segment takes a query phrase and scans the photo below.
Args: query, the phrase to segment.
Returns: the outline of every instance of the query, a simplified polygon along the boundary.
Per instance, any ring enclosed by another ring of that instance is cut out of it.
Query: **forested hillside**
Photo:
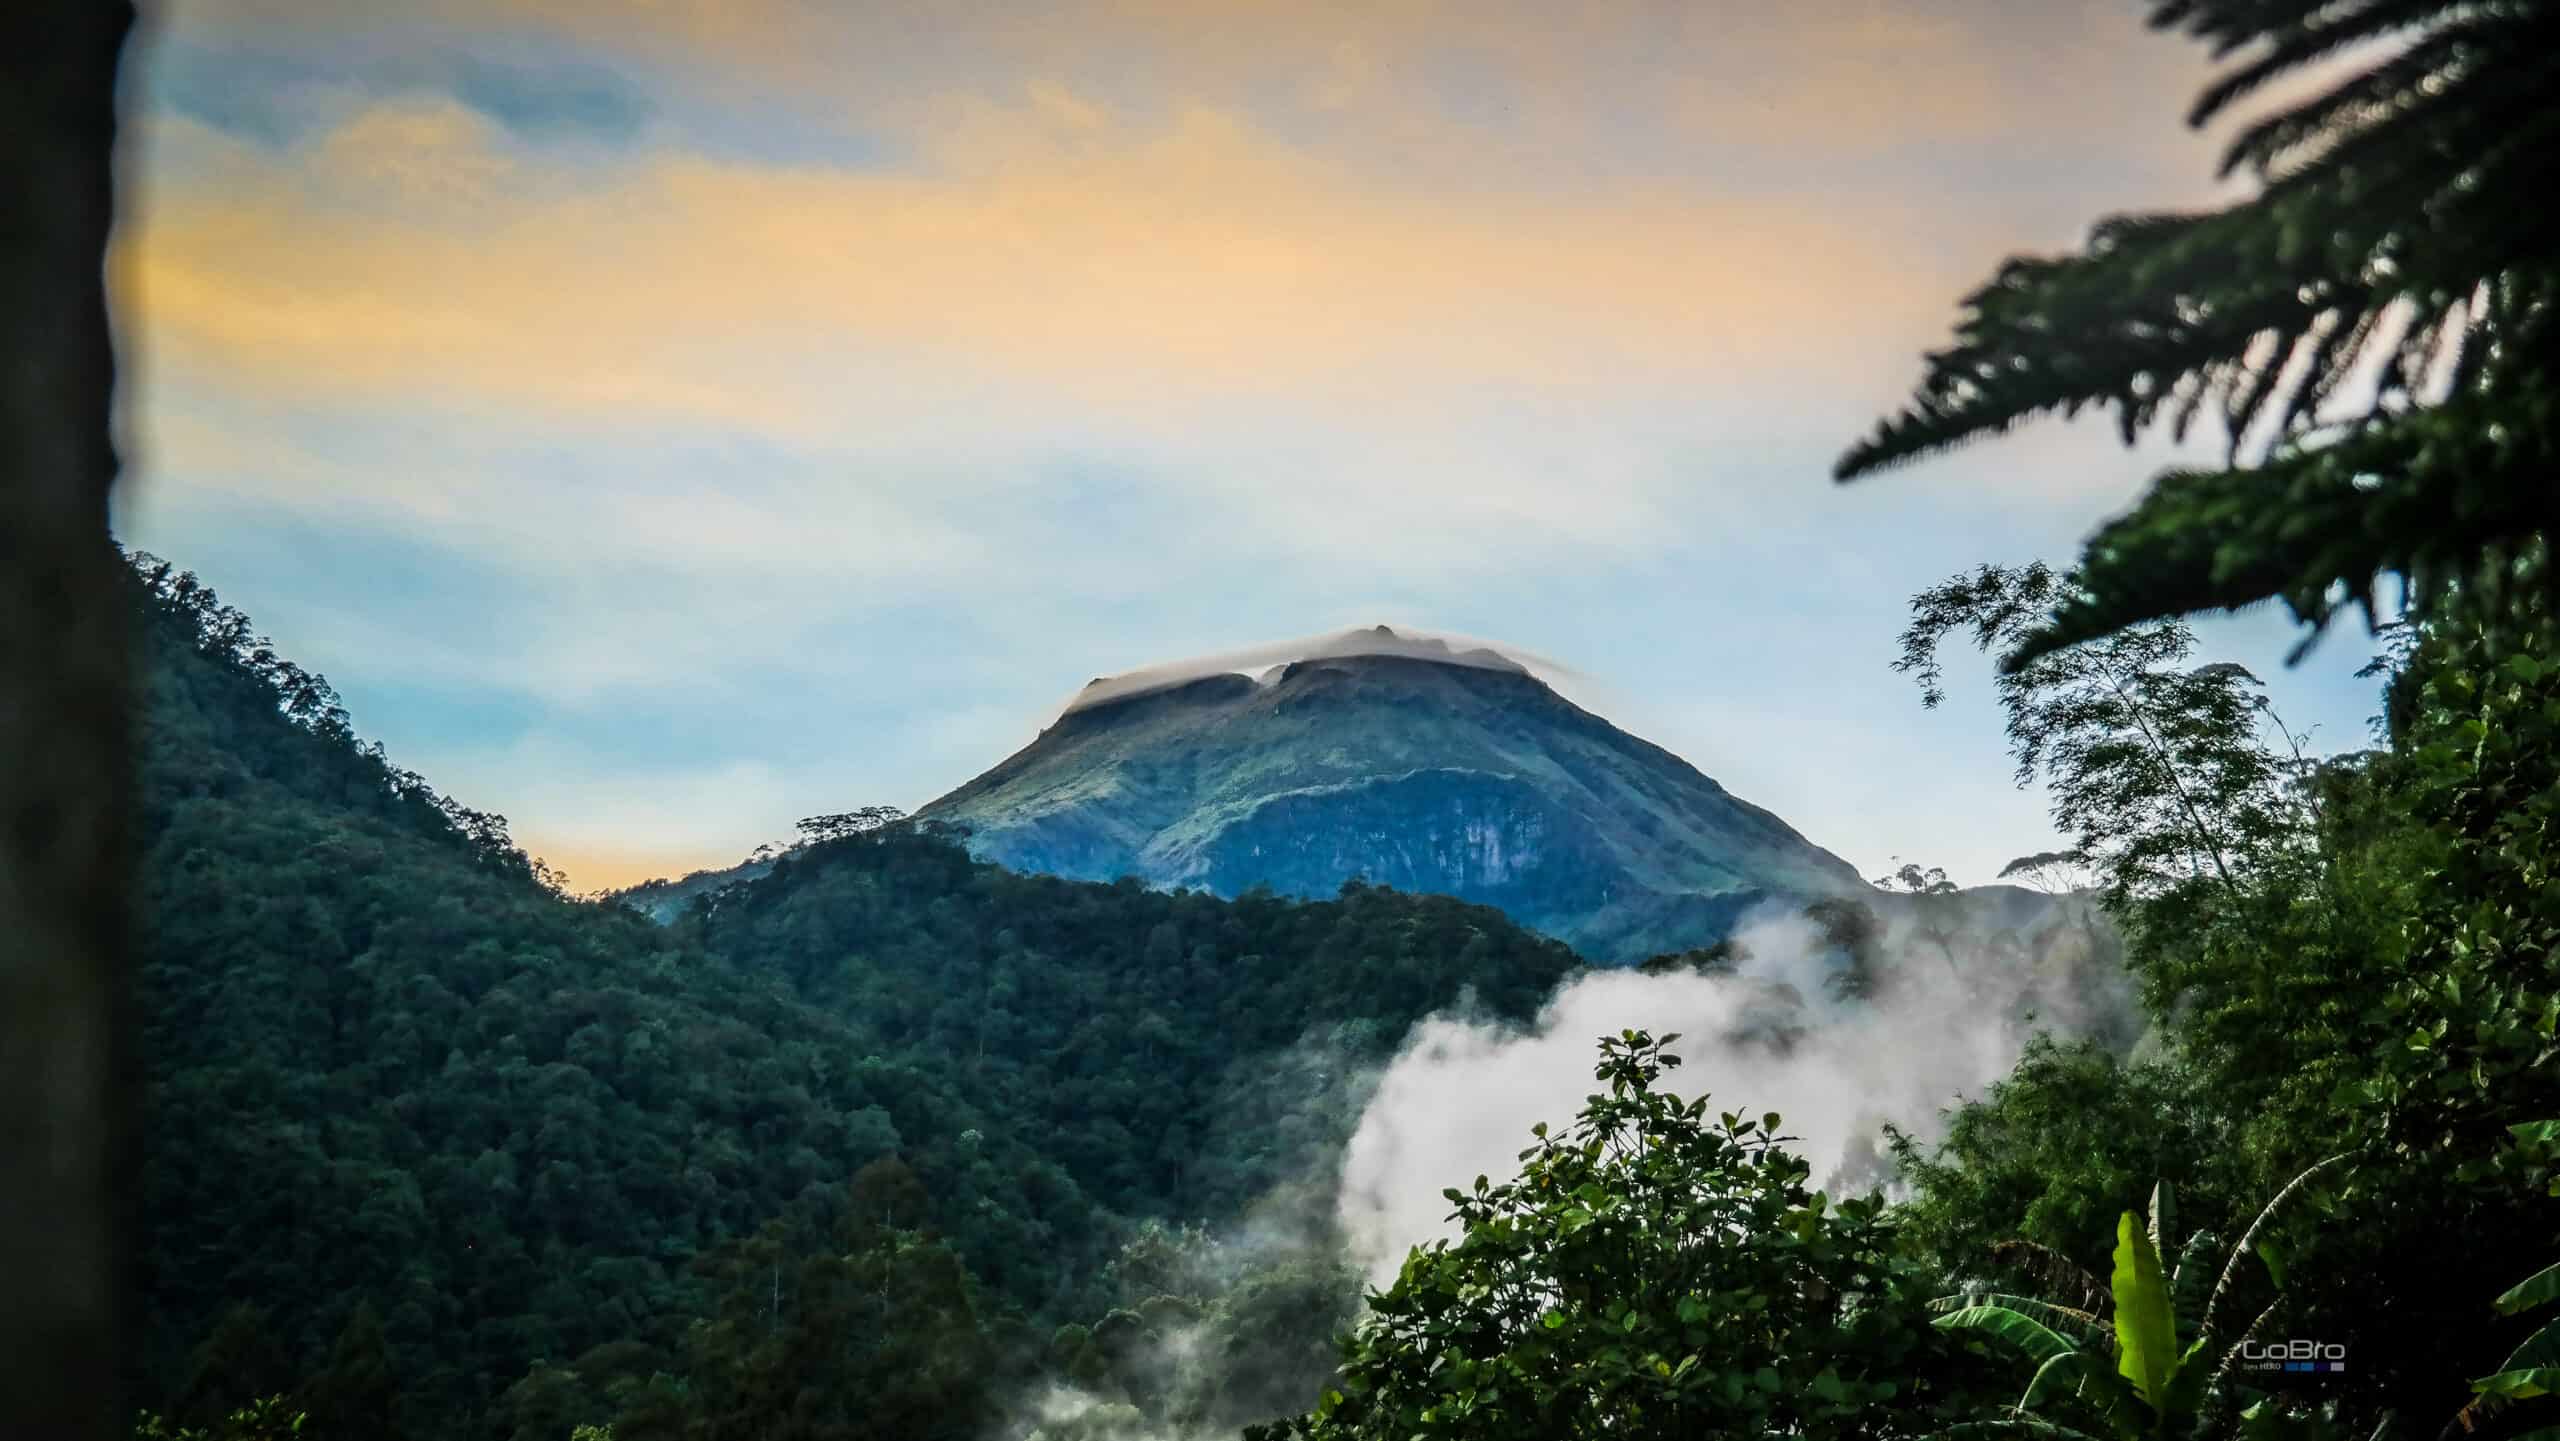
[[[1492,1015],[1524,1020],[1578,962],[1563,945],[1527,935],[1491,909],[1353,884],[1336,901],[1303,903],[1255,891],[1230,902],[1199,892],[1157,892],[1132,879],[1107,886],[1016,874],[974,860],[928,823],[849,836],[782,859],[768,876],[711,898],[678,931],[730,965],[784,976],[800,995],[832,1012],[859,1017],[890,1054],[930,1058],[1010,1123],[1035,1128],[1043,1151],[1103,1205],[1135,1214],[1224,1217],[1272,1186],[1322,1166],[1358,1107],[1357,1073],[1390,1055],[1411,1021],[1467,993]],[[1275,1094],[1269,1078],[1277,1055],[1303,1049],[1332,1080],[1319,1095]]]
[[[135,593],[147,650],[141,924],[145,1115],[142,1396],[182,1420],[207,1421],[256,1396],[300,1396],[324,1436],[507,1434],[500,1398],[537,1363],[593,1354],[648,1374],[696,1372],[698,1398],[722,1361],[678,1357],[690,1320],[716,1314],[737,1241],[868,1225],[883,1266],[918,1279],[989,1358],[966,1379],[974,1395],[1010,1366],[1037,1370],[1049,1323],[1101,1315],[1118,1292],[1106,1267],[1140,1217],[1219,1217],[1320,1161],[1357,1109],[1357,1067],[1382,1057],[1414,1017],[1469,990],[1500,1013],[1522,1015],[1575,960],[1480,908],[1368,889],[1331,902],[1238,901],[1007,876],[929,833],[901,827],[817,845],[670,929],[622,909],[564,899],[494,817],[456,806],[358,740],[325,682],[285,660],[193,577],[142,556]],[[845,1387],[916,1370],[913,1356],[833,1338],[827,1364]],[[1326,1081],[1299,1094],[1255,1083],[1273,1065]],[[515,1401],[537,1408],[562,1385],[557,1370]]]

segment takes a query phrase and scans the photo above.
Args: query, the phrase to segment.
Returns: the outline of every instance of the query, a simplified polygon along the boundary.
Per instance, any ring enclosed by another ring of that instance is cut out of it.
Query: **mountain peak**
[[[1064,705],[1063,714],[1180,687],[1211,677],[1237,675],[1265,684],[1280,679],[1302,662],[1373,657],[1393,657],[1529,675],[1541,668],[1557,673],[1563,670],[1492,643],[1381,623],[1371,626],[1290,639],[1145,666],[1115,675],[1095,677]]]
[[[1031,745],[921,811],[969,828],[973,851],[1012,868],[1104,881],[1126,876],[1231,895],[1265,884],[1284,894],[1330,896],[1349,878],[1487,903],[1598,958],[1629,958],[1711,941],[1760,899],[1863,891],[1856,870],[1665,750],[1628,734],[1561,696],[1520,653],[1381,624],[1132,671],[1090,684]]]

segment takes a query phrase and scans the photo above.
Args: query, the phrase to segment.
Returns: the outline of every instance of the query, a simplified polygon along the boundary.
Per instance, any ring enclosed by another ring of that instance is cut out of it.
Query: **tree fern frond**
[[[2292,154],[2327,137],[2333,142],[2372,131],[2403,113],[2458,97],[2447,96],[2469,65],[2477,63],[2479,47],[2491,26],[2450,26],[2353,75],[2312,98],[2248,123],[2226,144],[2216,169],[2223,178],[2245,168],[2270,176],[2291,157],[2294,163],[2287,173],[2299,173],[2310,158]]]
[[[2226,464],[2235,464],[2256,415],[2296,360],[2302,346],[2310,341],[2309,331],[2268,331],[2275,338],[2269,360],[2262,366],[2249,370],[2246,387],[2227,392],[2223,415],[2227,435]]]
[[[2369,72],[2370,94],[2351,81],[2328,96],[2256,121],[2229,141],[2218,172],[2225,176],[2245,166],[2269,182],[2270,201],[2307,189],[2333,190],[2367,208],[2367,225],[2401,226],[2422,215],[2480,162],[2492,158],[2512,140],[2528,137],[2554,69],[2548,55],[2525,60],[2485,58],[2516,46],[2549,45],[2551,25],[2547,21],[2538,33],[2463,33],[2442,47],[2424,46]],[[2459,232],[2431,237],[2438,243],[2461,241]]]
[[[1941,453],[2034,419],[2106,411],[2127,443],[2162,425],[2180,440],[2211,410],[2225,427],[2224,473],[2172,472],[2090,544],[2075,580],[2084,591],[2019,658],[2130,623],[2282,599],[2317,640],[2338,608],[2373,605],[2383,575],[2397,575],[2419,602],[2500,577],[2543,547],[2553,526],[2551,473],[2560,468],[2560,357],[2549,333],[2560,241],[2560,6],[2536,0],[2154,0],[2150,22],[2240,58],[2199,96],[2190,118],[2202,124],[2270,85],[2368,46],[2395,46],[2238,131],[2223,154],[2224,171],[2253,167],[2263,185],[2250,199],[2205,213],[2124,215],[2099,222],[2077,255],[2012,259],[1964,300],[1951,344],[1928,355],[1911,399],[1840,456],[1833,475],[1843,481]],[[2433,414],[2469,399],[2468,436]]]
[[[2369,0],[2364,4],[2314,19],[2268,39],[2269,48],[2256,58],[2224,74],[2209,85],[2192,105],[2186,119],[2190,126],[2202,127],[2230,105],[2286,74],[2329,57],[2355,45],[2425,23],[2447,9],[2444,0]]]
[[[2390,311],[2382,305],[2368,305],[2336,328],[2316,352],[2302,383],[2289,399],[2278,430],[2291,430],[2301,421],[2314,418],[2354,374],[2357,361]]]
[[[2477,557],[2510,555],[2515,538],[2541,534],[2556,522],[2549,478],[2559,436],[2518,434],[2511,416],[2474,398],[2462,398],[2328,445],[2300,447],[2259,467],[2165,472],[2133,510],[2102,527],[2086,547],[2079,592],[2063,602],[2050,624],[2002,660],[2010,674],[2059,648],[2143,622],[2212,611],[2234,611],[2272,596],[2317,635],[2331,622],[2343,598],[2368,591],[2371,577],[2389,571],[2410,576],[2414,600],[2423,606],[2473,574]]]
[[[2217,58],[2288,27],[2298,28],[2332,5],[2335,0],[2155,0],[2150,24],[2157,29],[2183,29],[2211,45]]]
[[[2194,369],[2239,361],[2262,334],[2304,331],[2323,314],[2368,303],[2368,294],[2346,277],[2306,286],[2286,275],[2272,252],[2246,256],[2234,270],[2233,248],[2267,247],[2269,237],[2248,235],[2248,216],[2235,209],[2187,215],[2118,216],[2094,230],[2088,254],[2057,260],[2013,260],[1967,300],[1954,345],[1929,355],[1923,381],[1908,407],[1843,456],[1833,474],[1843,480],[1931,455],[2029,419],[2104,405],[2117,410],[2120,430],[2130,435],[2151,424],[2170,400],[2177,378]]]

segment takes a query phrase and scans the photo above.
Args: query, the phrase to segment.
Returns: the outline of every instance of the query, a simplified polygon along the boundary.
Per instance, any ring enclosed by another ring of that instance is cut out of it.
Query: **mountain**
[[[864,1185],[902,1200],[895,1264],[947,1276],[948,1320],[1007,1358],[974,1383],[988,1391],[1023,1380],[1059,1320],[1094,1318],[1118,1300],[1108,1263],[1141,1220],[1225,1220],[1290,1182],[1327,1194],[1319,1162],[1340,1150],[1372,1080],[1416,1019],[1471,995],[1490,1013],[1524,1022],[1579,960],[1484,907],[1366,887],[1320,902],[1182,894],[1013,873],[972,857],[929,825],[900,825],[794,850],[660,926],[620,906],[568,900],[493,815],[459,806],[358,739],[325,680],[294,665],[192,575],[137,555],[133,601],[143,654],[136,908],[137,1085],[149,1155],[137,1181],[134,1397],[186,1425],[210,1425],[250,1397],[293,1392],[326,1437],[563,1436],[671,1377],[681,1397],[733,1396],[753,1368],[704,1347],[794,1323],[796,1261],[771,1249],[770,1224],[843,1209]],[[804,1328],[832,1347],[812,1372],[878,1401],[916,1369],[873,1325],[833,1326],[814,1308]],[[940,1432],[883,1421],[878,1435],[987,1434],[937,1392]],[[757,1324],[741,1334],[713,1325],[726,1275]]]
[[[1571,703],[1520,663],[1489,649],[1463,651],[1381,626],[1335,636],[1258,675],[1176,668],[1096,681],[1026,748],[918,812],[968,829],[974,853],[1011,868],[1100,881],[1124,876],[1231,896],[1265,885],[1282,895],[1331,896],[1348,878],[1484,903],[1599,960],[1630,960],[1715,940],[1752,904],[1770,898],[1870,892],[1853,867],[1672,754]]]

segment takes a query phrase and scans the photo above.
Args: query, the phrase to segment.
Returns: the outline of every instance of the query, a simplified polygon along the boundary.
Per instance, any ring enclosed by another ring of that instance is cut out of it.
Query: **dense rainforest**
[[[867,1204],[905,1266],[935,1257],[975,1330],[1031,1365],[1055,1324],[1108,1312],[1111,1261],[1141,1221],[1198,1222],[1319,1174],[1359,1109],[1358,1081],[1424,1012],[1462,1000],[1521,1019],[1578,961],[1485,908],[1357,886],[1335,901],[1233,900],[1014,875],[972,860],[948,837],[904,824],[824,840],[663,928],[622,907],[568,900],[494,817],[457,806],[356,739],[326,682],[282,659],[192,575],[137,556],[135,597],[147,648],[141,926],[145,1117],[142,1391],[178,1424],[211,1423],[256,1398],[308,1388],[316,1424],[373,1434],[460,1435],[496,1427],[494,1403],[538,1361],[569,1362],[611,1342],[652,1358],[718,1307],[724,1243],[822,1234]]]

